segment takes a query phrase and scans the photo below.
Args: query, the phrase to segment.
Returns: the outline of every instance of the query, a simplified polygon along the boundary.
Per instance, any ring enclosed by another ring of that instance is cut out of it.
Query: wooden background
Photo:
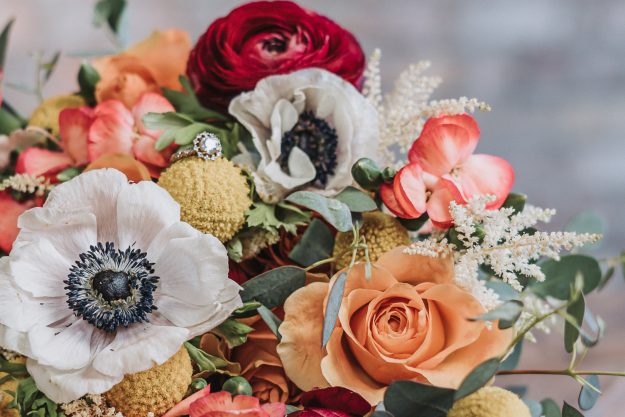
[[[610,257],[625,248],[625,44],[625,2],[613,0],[499,0],[495,1],[411,0],[308,0],[300,2],[333,18],[356,34],[367,52],[379,46],[383,52],[382,68],[386,87],[390,87],[400,71],[413,61],[428,59],[433,63],[432,71],[446,79],[435,98],[474,96],[490,102],[494,111],[477,117],[483,132],[478,151],[500,155],[513,163],[517,174],[515,190],[529,194],[534,204],[557,208],[559,214],[552,227],[560,227],[579,211],[591,209],[607,218],[610,229],[599,252]],[[13,82],[30,83],[34,75],[29,51],[62,49],[65,55],[45,91],[46,95],[70,91],[76,87],[74,79],[80,59],[69,55],[87,51],[105,51],[110,45],[104,35],[90,24],[93,0],[0,0],[0,25],[12,15],[17,18],[9,53],[6,78]],[[145,37],[155,28],[179,27],[188,30],[195,40],[211,21],[241,2],[220,0],[129,0],[129,40],[133,42]],[[625,371],[625,287],[620,276],[601,293],[592,297],[589,305],[608,322],[608,335],[589,357],[584,368]],[[555,335],[543,340],[540,345],[526,347],[523,359],[524,367],[551,368],[565,366],[561,336]],[[578,389],[575,382],[561,377],[527,377],[522,382],[531,382],[530,397],[536,399],[549,395],[575,403]],[[617,417],[624,415],[625,379],[601,378],[604,394],[597,407],[586,416]],[[6,98],[27,113],[36,103],[31,97],[6,88]],[[504,386],[513,379],[501,377],[498,382]]]

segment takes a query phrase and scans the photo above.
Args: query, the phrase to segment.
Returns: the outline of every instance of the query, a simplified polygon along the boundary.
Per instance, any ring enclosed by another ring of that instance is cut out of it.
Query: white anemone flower
[[[260,80],[253,91],[243,93],[232,100],[228,111],[252,133],[253,150],[241,147],[242,153],[233,159],[237,164],[247,167],[252,173],[258,193],[265,202],[274,203],[296,189],[309,189],[327,195],[334,195],[353,183],[351,172],[352,165],[363,156],[377,159],[375,154],[378,146],[378,116],[374,106],[349,83],[324,69],[310,68],[283,75],[271,76]]]
[[[239,294],[240,287],[228,278],[228,261],[226,249],[215,237],[200,232],[180,220],[179,206],[165,190],[148,181],[130,184],[122,173],[110,168],[85,173],[55,188],[42,208],[32,208],[19,218],[20,233],[9,256],[0,260],[0,345],[28,356],[27,368],[40,390],[56,403],[69,402],[89,393],[103,393],[122,380],[125,374],[140,372],[165,362],[179,350],[185,341],[215,328],[242,304]]]

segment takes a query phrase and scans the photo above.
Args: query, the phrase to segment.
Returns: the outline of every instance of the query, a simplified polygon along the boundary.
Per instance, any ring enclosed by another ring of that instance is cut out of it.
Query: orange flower
[[[120,153],[114,153],[101,156],[86,167],[85,172],[103,168],[113,168],[118,170],[125,174],[130,181],[137,182],[145,180],[151,180],[150,172],[144,164],[129,155]]]
[[[159,93],[161,87],[179,90],[183,89],[177,78],[185,73],[187,60],[191,47],[190,39],[186,32],[176,29],[157,31],[141,42],[120,54],[108,56],[96,60],[92,63],[99,73],[101,78],[96,87],[96,100],[100,102],[110,99],[116,99],[122,101],[129,110],[145,92],[154,92]]]
[[[280,328],[282,340],[277,349],[288,377],[301,389],[306,391],[315,387],[342,386],[357,392],[374,405],[381,401],[386,387],[395,380],[411,380],[455,389],[470,371],[486,359],[502,354],[510,342],[511,332],[487,328],[484,322],[466,320],[483,314],[485,310],[475,298],[452,283],[454,262],[448,258],[434,258],[404,254],[401,246],[382,256],[372,267],[372,276],[370,280],[365,279],[365,264],[356,264],[347,276],[343,297],[336,326],[325,349],[321,348],[323,317],[330,287],[336,278],[330,284],[313,283],[293,293],[284,304],[285,319]]]

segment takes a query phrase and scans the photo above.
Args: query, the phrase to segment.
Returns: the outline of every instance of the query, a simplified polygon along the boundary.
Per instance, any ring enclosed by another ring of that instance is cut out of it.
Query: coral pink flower
[[[495,156],[480,154],[473,154],[479,140],[480,131],[474,119],[466,114],[433,118],[427,121],[419,137],[412,146],[409,152],[409,164],[399,170],[392,184],[383,184],[380,191],[381,197],[387,207],[396,215],[403,218],[417,218],[426,212],[434,224],[440,227],[448,227],[452,224],[448,205],[453,201],[464,204],[474,197],[484,195],[494,195],[495,199],[486,206],[490,209],[497,209],[501,206],[510,192],[514,181],[514,170],[506,160]]]
[[[191,417],[282,417],[285,415],[286,407],[284,403],[269,403],[261,406],[259,399],[251,396],[241,395],[233,397],[229,392],[221,391],[223,392],[210,393],[210,386],[209,386],[187,398],[166,413],[163,417],[178,417],[184,415],[188,415]]]
[[[28,200],[21,203],[15,200],[8,191],[0,192],[0,222],[0,250],[8,254],[11,251],[13,243],[19,232],[19,228],[17,226],[17,220],[19,216],[27,210],[36,206],[42,206],[43,200],[39,198]]]

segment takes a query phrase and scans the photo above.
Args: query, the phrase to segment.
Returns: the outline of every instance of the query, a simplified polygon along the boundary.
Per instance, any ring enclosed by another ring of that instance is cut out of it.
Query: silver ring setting
[[[172,163],[187,157],[196,156],[206,161],[212,161],[222,156],[222,148],[220,140],[215,134],[205,131],[198,134],[193,141],[193,147],[174,153],[171,158]]]

